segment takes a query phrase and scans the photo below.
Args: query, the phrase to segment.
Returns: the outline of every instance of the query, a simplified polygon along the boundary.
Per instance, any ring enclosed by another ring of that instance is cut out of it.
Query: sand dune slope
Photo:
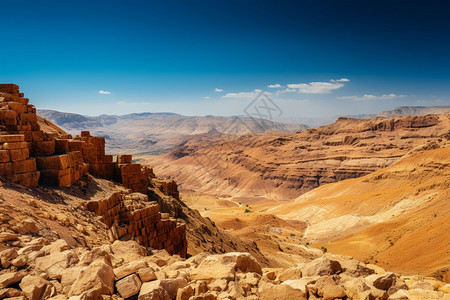
[[[424,274],[443,274],[449,270],[450,264],[450,147],[432,150],[422,151],[408,155],[397,163],[360,178],[351,179],[323,186],[309,192],[299,197],[292,203],[272,208],[268,212],[283,218],[306,221],[309,225],[304,237],[317,245],[325,245],[329,251],[353,256],[369,262],[374,262],[389,269],[401,272],[418,272]]]

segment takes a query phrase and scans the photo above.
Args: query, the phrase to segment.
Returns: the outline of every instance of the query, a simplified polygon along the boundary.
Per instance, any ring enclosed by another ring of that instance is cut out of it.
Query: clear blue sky
[[[37,107],[92,115],[168,111],[191,115],[239,115],[260,89],[267,91],[287,117],[314,117],[341,114],[371,113],[401,105],[450,105],[450,5],[448,1],[394,1],[328,1],[322,0],[300,1],[229,1],[113,1],[56,0],[50,1],[0,0],[1,55],[0,82],[16,82]]]

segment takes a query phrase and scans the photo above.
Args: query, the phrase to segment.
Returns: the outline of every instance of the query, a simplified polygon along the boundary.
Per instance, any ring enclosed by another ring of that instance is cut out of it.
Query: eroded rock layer
[[[78,182],[88,173],[100,178],[117,181],[132,192],[142,193],[131,196],[118,192],[99,200],[92,200],[86,204],[88,209],[101,216],[103,221],[109,227],[108,233],[111,241],[119,239],[125,240],[134,239],[142,245],[156,249],[164,249],[171,254],[177,254],[185,258],[187,251],[185,225],[178,222],[159,212],[159,205],[155,202],[149,202],[148,195],[151,179],[155,178],[152,169],[138,164],[132,164],[132,155],[119,155],[114,163],[113,156],[105,154],[105,138],[91,136],[89,131],[82,131],[80,136],[73,137],[60,130],[45,132],[40,129],[35,108],[23,94],[19,92],[19,86],[12,84],[0,84],[0,176],[13,182],[26,186],[35,187],[39,184],[47,186],[66,187]],[[154,183],[159,186],[161,190],[176,196],[173,190],[173,183],[160,180]],[[86,183],[80,181],[80,186]]]
[[[222,197],[252,197],[264,195],[277,199],[285,200],[292,199],[322,185],[347,179],[360,177],[392,164],[413,149],[426,145],[430,148],[445,144],[450,136],[450,113],[439,115],[410,116],[371,120],[340,118],[336,123],[315,129],[309,129],[294,134],[275,132],[260,134],[251,134],[233,138],[219,134],[200,135],[187,140],[171,153],[151,158],[147,160],[159,174],[175,178],[183,190],[192,190]]]

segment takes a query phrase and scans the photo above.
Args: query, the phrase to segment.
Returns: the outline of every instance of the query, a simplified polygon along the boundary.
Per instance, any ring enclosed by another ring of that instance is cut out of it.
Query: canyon
[[[449,299],[450,285],[448,226],[450,175],[450,114],[438,114],[371,119],[340,118],[333,124],[313,129],[273,131],[279,124],[267,123],[275,128],[262,131],[237,128],[232,132],[221,132],[218,128],[183,133],[182,141],[172,144],[170,152],[157,156],[141,153],[137,154],[140,163],[130,154],[108,152],[109,137],[95,136],[94,131],[68,132],[41,116],[14,84],[0,84],[0,299],[84,299],[175,299],[179,300],[224,299]]]

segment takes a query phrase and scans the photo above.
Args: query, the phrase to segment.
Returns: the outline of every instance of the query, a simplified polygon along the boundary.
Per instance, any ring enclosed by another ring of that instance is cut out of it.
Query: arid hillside
[[[425,146],[430,148],[448,143],[450,128],[450,113],[440,115],[410,116],[368,120],[360,119],[341,118],[334,124],[291,134],[287,133],[272,132],[263,134],[251,134],[229,139],[220,134],[199,135],[191,138],[182,143],[174,150],[167,154],[159,156],[151,156],[144,162],[154,166],[158,175],[175,178],[185,192],[190,190],[223,197],[245,198],[262,196],[280,200],[289,200],[325,184],[363,176],[390,165],[415,148]]]
[[[117,116],[113,115],[87,116],[71,113],[67,113],[50,110],[38,110],[39,115],[54,123],[68,132],[75,134],[82,130],[89,130],[96,136],[101,136],[107,139],[107,152],[111,154],[119,154],[125,152],[135,154],[158,154],[165,153],[171,150],[182,141],[192,135],[217,132],[229,135],[236,135],[274,130],[284,132],[293,132],[306,129],[308,126],[297,124],[288,124],[264,120],[256,122],[252,119],[247,117],[231,117],[209,116],[202,117],[192,116],[185,116],[173,113],[140,113]]]
[[[427,275],[443,275],[450,272],[450,241],[449,237],[450,227],[450,147],[431,150],[421,151],[408,155],[397,163],[363,177],[326,185],[313,190],[299,197],[289,204],[282,204],[266,212],[288,220],[297,220],[307,222],[308,226],[303,236],[304,240],[319,246],[325,246],[329,251],[352,256],[364,261],[378,264],[386,268],[405,273],[418,272]]]

